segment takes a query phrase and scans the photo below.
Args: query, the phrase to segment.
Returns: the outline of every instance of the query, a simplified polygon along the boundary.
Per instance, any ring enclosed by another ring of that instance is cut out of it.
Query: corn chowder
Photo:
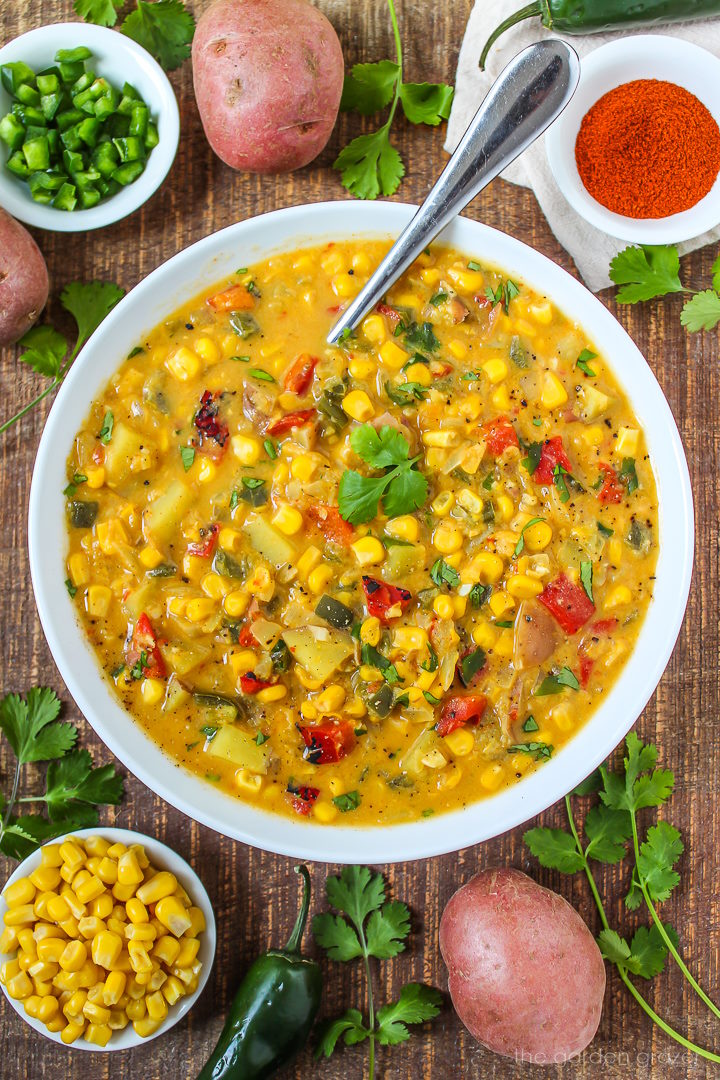
[[[546,297],[484,265],[441,247],[426,251],[342,347],[327,347],[326,332],[385,252],[387,244],[337,244],[272,257],[197,297],[138,343],[94,405],[68,459],[68,590],[84,629],[125,707],[164,750],[193,772],[253,805],[326,823],[373,824],[406,821],[465,805],[516,781],[551,757],[583,725],[607,692],[631,651],[651,598],[658,539],[656,487],[641,430],[604,357]]]

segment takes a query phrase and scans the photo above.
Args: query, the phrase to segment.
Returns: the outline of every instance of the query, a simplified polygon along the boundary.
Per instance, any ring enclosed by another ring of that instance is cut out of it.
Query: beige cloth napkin
[[[557,36],[546,30],[536,17],[503,34],[490,52],[486,72],[479,71],[478,59],[487,37],[502,20],[522,6],[522,0],[477,0],[469,19],[458,62],[455,97],[448,125],[445,149],[450,152],[454,150],[495,77],[520,49],[543,37]],[[589,288],[596,292],[610,285],[608,270],[611,259],[628,244],[608,236],[585,221],[567,202],[554,181],[547,158],[543,136],[502,174],[504,179],[532,189],[556,237],[569,253]],[[686,39],[720,56],[720,21],[702,22],[665,26],[656,31]],[[619,35],[587,35],[567,38],[582,58]],[[682,254],[720,239],[720,225],[710,232],[678,246]]]

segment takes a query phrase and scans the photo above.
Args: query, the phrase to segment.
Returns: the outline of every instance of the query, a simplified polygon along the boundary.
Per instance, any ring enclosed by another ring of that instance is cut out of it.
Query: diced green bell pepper
[[[75,186],[69,183],[64,183],[55,196],[52,201],[53,206],[58,209],[70,211],[74,210],[77,203],[76,190]]]
[[[8,113],[0,119],[0,138],[8,147],[11,151],[15,151],[21,147],[25,137],[25,129],[18,119],[12,113]]]
[[[122,165],[112,173],[112,179],[122,186],[126,186],[134,181],[141,175],[144,170],[144,162],[140,161],[131,161]]]
[[[49,169],[50,161],[49,144],[46,136],[41,137],[28,140],[23,144],[22,150],[28,167],[31,171],[37,171]]]

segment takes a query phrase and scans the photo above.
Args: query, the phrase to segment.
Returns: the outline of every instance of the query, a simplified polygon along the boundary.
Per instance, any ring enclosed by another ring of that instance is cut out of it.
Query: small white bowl
[[[108,1044],[103,1047],[86,1042],[81,1036],[67,1049],[101,1052],[124,1050],[145,1044],[167,1032],[185,1016],[201,995],[209,976],[214,961],[216,946],[216,928],[212,905],[201,880],[182,857],[159,840],[134,831],[99,826],[91,829],[77,830],[70,835],[80,838],[99,835],[113,843],[133,844],[138,843],[143,846],[153,866],[172,872],[191,898],[195,906],[202,908],[207,928],[201,935],[198,957],[203,964],[197,989],[191,994],[181,998],[177,1004],[169,1008],[167,1018],[153,1035],[143,1038],[136,1034],[131,1023],[121,1031],[114,1031]],[[25,1014],[22,1001],[16,1001],[8,995],[6,987],[2,984],[2,990],[8,1002],[23,1020],[43,1036],[64,1047],[59,1033],[50,1033],[42,1022]],[[3,886],[3,892],[20,878],[28,876],[40,865],[41,848],[21,862]],[[0,923],[8,909],[4,898],[0,895]],[[52,843],[62,843],[67,836],[56,838]]]
[[[137,180],[92,208],[65,211],[33,201],[28,184],[7,171],[4,166],[9,154],[6,144],[0,142],[0,205],[15,218],[36,227],[56,232],[82,232],[107,226],[131,214],[148,200],[164,180],[172,165],[177,150],[180,129],[178,105],[171,85],[164,71],[149,53],[130,38],[115,30],[80,22],[66,22],[39,27],[14,39],[0,49],[0,65],[10,62],[24,61],[36,72],[52,65],[58,49],[86,46],[94,53],[89,65],[119,89],[127,81],[136,88],[149,108],[151,116],[158,125],[159,141],[148,157],[146,167]],[[11,109],[12,98],[0,84],[0,117]]]
[[[706,107],[720,126],[720,59],[704,49],[679,38],[653,34],[649,35],[631,35],[598,48],[582,60],[580,82],[573,99],[548,131],[545,144],[548,160],[555,179],[563,195],[574,209],[593,226],[617,238],[642,244],[677,243],[697,237],[720,223],[720,176],[706,197],[688,210],[662,218],[652,219],[635,219],[612,212],[591,196],[580,179],[575,158],[576,139],[584,116],[604,94],[622,84],[641,79],[654,79],[672,82],[694,94]]]

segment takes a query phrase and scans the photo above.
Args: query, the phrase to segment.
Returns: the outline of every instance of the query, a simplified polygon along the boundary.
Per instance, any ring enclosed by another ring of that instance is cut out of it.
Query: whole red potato
[[[33,238],[21,224],[0,208],[0,347],[13,344],[36,322],[47,301],[49,288],[48,274],[45,261]]]
[[[237,170],[260,173],[277,173],[298,169],[315,158],[326,145],[337,116],[344,79],[343,55],[338,38],[329,20],[306,0],[216,0],[199,19],[192,46],[193,81],[196,99],[205,134],[214,152],[226,163]]]
[[[490,1050],[522,1062],[541,1064],[561,1063],[580,1053],[592,1040],[599,1026],[606,981],[604,962],[596,942],[579,914],[559,895],[537,884],[525,874],[513,869],[485,869],[455,893],[443,911],[439,934],[441,951],[449,973],[449,988],[455,1010],[472,1035]]]

